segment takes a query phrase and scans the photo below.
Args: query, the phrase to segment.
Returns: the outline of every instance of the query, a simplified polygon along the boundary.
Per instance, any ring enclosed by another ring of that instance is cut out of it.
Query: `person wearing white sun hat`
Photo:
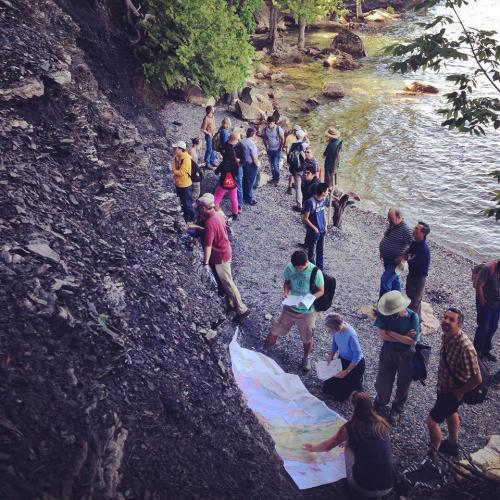
[[[387,413],[387,406],[390,400],[395,378],[397,373],[396,393],[393,400],[389,419],[395,426],[398,422],[408,396],[413,374],[413,357],[416,343],[419,339],[420,333],[420,325],[418,315],[408,307],[411,300],[396,290],[383,294],[377,305],[378,313],[374,324],[378,329],[379,337],[383,342],[379,358],[378,371],[375,386],[377,394],[374,403],[376,411],[383,416]]]

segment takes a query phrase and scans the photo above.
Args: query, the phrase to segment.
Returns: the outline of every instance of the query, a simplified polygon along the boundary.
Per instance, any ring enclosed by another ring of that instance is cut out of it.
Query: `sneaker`
[[[304,371],[310,371],[311,369],[311,362],[309,357],[307,356],[308,357],[304,357],[302,360],[301,366]]]
[[[486,351],[488,352],[483,352],[482,355],[483,358],[489,361],[495,362],[497,361],[497,357],[493,354],[492,353],[491,351]]]
[[[454,445],[450,443],[448,439],[444,439],[441,443],[439,447],[439,452],[454,457],[458,457],[459,453],[458,445]]]
[[[254,206],[258,203],[257,202],[256,200],[252,200],[250,201],[246,204],[253,206]]]
[[[242,323],[240,322],[250,314],[250,310],[248,308],[244,313],[238,314],[234,316],[232,321],[237,324]]]

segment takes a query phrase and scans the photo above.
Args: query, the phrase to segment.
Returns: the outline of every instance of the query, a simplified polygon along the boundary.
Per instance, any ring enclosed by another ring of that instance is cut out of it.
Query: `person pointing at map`
[[[308,259],[305,253],[301,251],[295,251],[291,257],[291,261],[286,267],[283,273],[284,280],[283,291],[283,308],[279,317],[275,318],[270,331],[264,343],[264,349],[268,349],[274,345],[279,337],[287,335],[293,325],[297,325],[304,350],[301,366],[306,372],[312,368],[309,356],[312,349],[313,336],[317,315],[313,301],[324,295],[324,278],[321,270],[317,269],[314,284],[315,292],[311,294],[311,275],[316,267]]]

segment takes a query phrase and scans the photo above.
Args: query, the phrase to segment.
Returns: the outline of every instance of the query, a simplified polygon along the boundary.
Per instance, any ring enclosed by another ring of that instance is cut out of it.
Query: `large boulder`
[[[185,101],[189,103],[204,107],[210,105],[215,105],[215,98],[206,96],[203,91],[199,86],[191,84],[187,84],[182,91],[182,94]]]
[[[369,22],[380,23],[384,23],[393,21],[401,16],[397,14],[391,14],[384,10],[376,9],[371,11],[364,14],[363,16],[365,21]]]
[[[257,107],[258,106],[248,104],[240,100],[235,102],[235,107],[237,116],[243,120],[248,121],[254,123],[259,123],[266,119],[267,116],[264,111]]]
[[[252,87],[246,86],[240,93],[240,100],[247,104],[258,108],[270,116],[273,113],[274,109],[272,104],[268,97],[258,92],[258,90]]]
[[[342,29],[334,38],[331,45],[331,49],[336,49],[342,52],[349,54],[354,58],[361,58],[366,56],[366,52],[362,41],[360,37],[351,31],[346,29]]]
[[[324,59],[323,64],[326,67],[331,67],[342,71],[351,70],[357,69],[361,67],[361,64],[353,59],[353,58],[350,54],[336,50],[329,54],[329,56]]]
[[[405,81],[405,85],[404,90],[406,93],[417,94],[435,94],[439,93],[439,89],[433,85],[429,83],[414,81]]]
[[[345,91],[342,85],[339,84],[334,82],[325,82],[323,86],[322,92],[324,96],[331,98],[341,98],[345,96]]]

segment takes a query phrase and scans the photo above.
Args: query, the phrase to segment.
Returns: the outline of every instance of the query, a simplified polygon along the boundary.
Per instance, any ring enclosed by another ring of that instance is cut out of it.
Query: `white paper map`
[[[316,369],[319,380],[325,380],[329,379],[342,370],[342,364],[340,358],[335,358],[328,364],[324,360],[316,362]]]
[[[303,296],[288,295],[282,302],[283,305],[290,306],[297,306],[302,304],[309,309],[315,300],[315,295],[309,293]]]
[[[334,435],[345,421],[344,419],[327,407],[325,403],[309,393],[298,376],[284,372],[275,361],[263,354],[243,348],[236,341],[237,332],[229,346],[231,355],[233,374],[250,408],[273,439],[277,452],[282,459],[286,470],[300,489],[306,489],[334,482],[346,477],[343,449],[338,447],[329,452],[315,453],[304,451],[301,446],[306,443],[318,443]]]

